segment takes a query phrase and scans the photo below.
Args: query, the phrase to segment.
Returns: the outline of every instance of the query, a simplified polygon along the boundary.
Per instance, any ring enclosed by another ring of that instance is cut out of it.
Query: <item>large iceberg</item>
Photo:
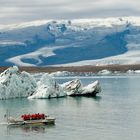
[[[51,98],[58,97],[62,97],[66,96],[66,94],[61,86],[55,81],[53,77],[49,76],[49,74],[44,74],[41,79],[38,83],[37,89],[36,90],[34,94],[29,97],[28,98],[28,99],[41,98]]]
[[[33,94],[33,92],[34,92],[37,85],[35,80],[29,73],[22,71],[24,72],[20,72],[18,68],[19,67],[14,66],[12,67],[11,67],[6,70],[2,73],[0,75],[0,99],[16,98],[19,97],[27,97]]]
[[[86,86],[83,86],[81,81],[78,79],[74,80],[73,80],[65,83],[61,85],[66,93],[68,94],[66,95],[73,96],[96,96],[97,93],[101,92],[101,88],[98,81],[96,81]]]

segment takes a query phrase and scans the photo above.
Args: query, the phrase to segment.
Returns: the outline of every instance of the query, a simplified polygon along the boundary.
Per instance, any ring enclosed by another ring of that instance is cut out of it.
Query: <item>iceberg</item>
[[[106,69],[102,70],[97,73],[100,75],[107,75],[112,74],[112,72]]]
[[[82,88],[82,93],[80,94],[85,95],[91,96],[89,95],[93,96],[96,96],[96,94],[101,92],[101,87],[98,80],[96,80],[96,81]]]
[[[59,77],[70,76],[71,74],[71,72],[65,71],[56,71],[58,72],[53,72],[50,74],[48,75],[55,77]]]
[[[44,74],[41,78],[41,79],[38,83],[37,89],[36,90],[33,95],[29,96],[28,99],[32,99],[39,98],[41,99],[46,98],[63,97],[67,95],[66,94],[61,86],[55,81],[53,77],[52,77],[48,74]]]
[[[17,66],[14,66],[9,68],[2,73],[0,75],[0,99],[18,98],[27,97],[29,98],[27,99],[34,99],[38,98],[42,99],[47,98],[55,98],[69,96],[94,96],[101,91],[101,88],[98,81],[96,81],[86,86],[83,86],[81,81],[78,79],[67,82],[60,85],[56,81],[51,75],[46,73],[42,75],[41,79],[37,82],[36,83],[36,79],[30,74],[24,71],[22,72],[20,72]]]
[[[11,67],[6,70],[2,73],[0,75],[0,99],[19,98],[17,97],[27,97],[31,95],[32,95],[35,90],[37,85],[35,79],[28,73],[24,71],[22,72],[20,72],[17,66],[12,66],[14,67]]]
[[[97,93],[101,92],[101,88],[99,82],[100,81],[96,81],[86,86],[83,86],[81,81],[78,79],[74,80],[73,80],[65,83],[61,85],[66,93],[67,93],[68,96],[96,96]]]

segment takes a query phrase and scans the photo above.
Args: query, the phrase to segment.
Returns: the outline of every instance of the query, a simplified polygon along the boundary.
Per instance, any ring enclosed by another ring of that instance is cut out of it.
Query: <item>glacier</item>
[[[58,66],[93,65],[97,65],[120,64],[140,64],[140,57],[139,59],[140,52],[140,17],[113,17],[111,18],[96,19],[58,20],[42,20],[18,24],[8,25],[0,25],[0,66],[10,66],[14,65],[23,66],[46,66],[53,65]]]

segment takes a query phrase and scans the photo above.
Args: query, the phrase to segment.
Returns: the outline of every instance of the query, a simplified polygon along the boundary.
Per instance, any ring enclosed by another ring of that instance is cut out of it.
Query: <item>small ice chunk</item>
[[[112,73],[111,71],[105,69],[100,71],[97,73],[100,75],[108,75]]]
[[[140,73],[140,70],[135,70],[135,73]]]

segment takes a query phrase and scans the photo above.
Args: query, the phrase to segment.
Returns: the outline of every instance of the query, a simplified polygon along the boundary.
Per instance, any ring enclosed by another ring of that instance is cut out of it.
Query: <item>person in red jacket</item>
[[[31,115],[32,120],[35,120],[36,119],[36,115],[34,114]]]
[[[41,119],[45,119],[45,114],[41,114],[40,113]]]
[[[26,121],[27,119],[27,115],[25,113],[23,116],[23,120]]]
[[[36,118],[39,119],[40,119],[40,114],[38,114],[40,113],[36,114]]]

